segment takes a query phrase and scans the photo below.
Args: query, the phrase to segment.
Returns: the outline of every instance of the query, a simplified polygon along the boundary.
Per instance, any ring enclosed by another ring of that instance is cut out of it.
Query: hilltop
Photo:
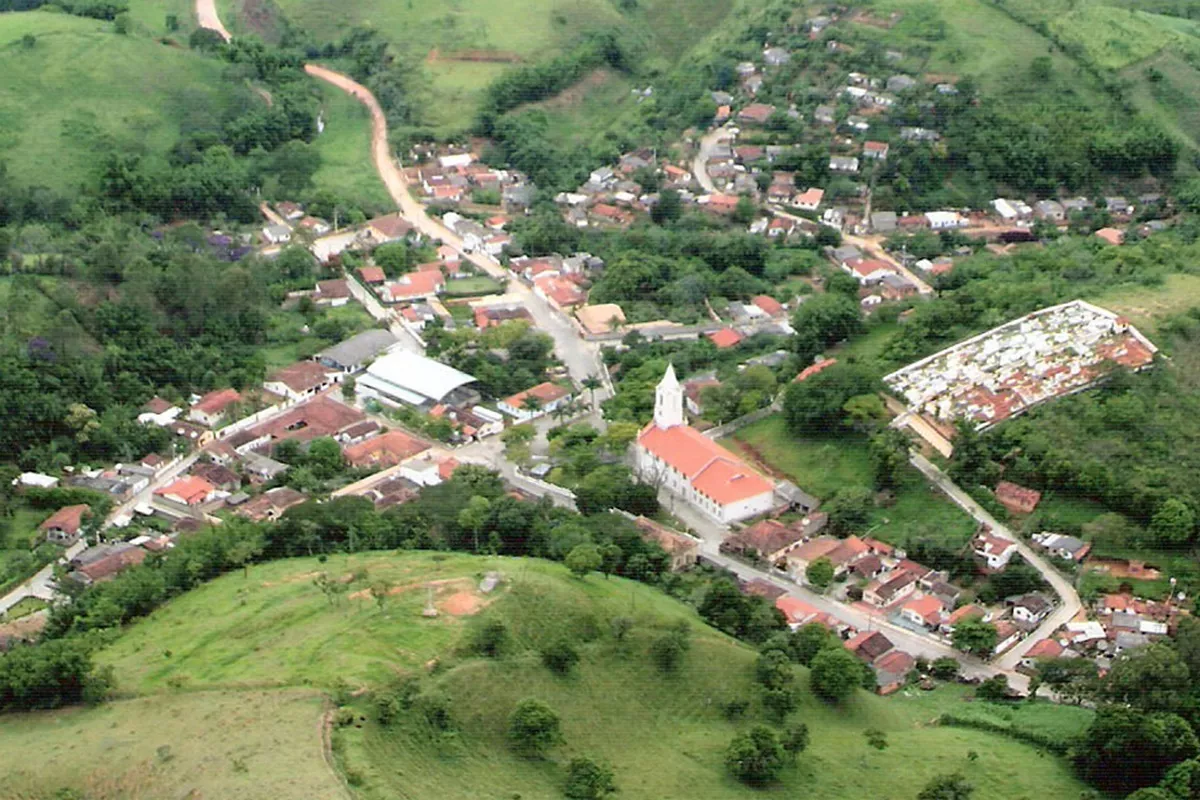
[[[56,13],[32,11],[0,15],[0,48],[5,66],[0,79],[0,142],[9,175],[22,185],[44,186],[61,193],[96,180],[105,156],[111,152],[133,153],[159,163],[184,131],[219,130],[223,116],[240,105],[263,102],[242,86],[224,79],[222,63],[181,47],[137,35],[116,34],[113,23]]]
[[[691,609],[650,586],[594,574],[581,581],[560,565],[536,560],[423,553],[371,553],[273,562],[226,575],[178,598],[121,633],[97,657],[113,668],[120,699],[94,710],[22,715],[0,728],[0,746],[19,764],[54,740],[56,762],[73,764],[53,778],[21,774],[31,798],[81,781],[139,786],[149,797],[191,788],[207,796],[337,797],[319,752],[322,714],[312,691],[320,688],[350,708],[338,713],[329,751],[355,797],[478,798],[483,786],[504,797],[559,798],[567,760],[580,754],[609,761],[623,794],[641,797],[741,798],[757,794],[725,773],[723,751],[735,732],[766,719],[757,705],[754,650],[704,625]],[[963,691],[955,687],[882,699],[862,691],[838,708],[812,697],[805,670],[797,668],[801,707],[792,717],[809,725],[812,745],[783,775],[781,788],[829,798],[913,797],[934,774],[962,770],[978,788],[975,798],[1005,800],[1025,796],[1072,796],[1081,788],[1064,760],[1034,756],[1032,747],[995,734],[930,724],[942,712],[957,705]],[[565,743],[543,762],[514,756],[505,739],[508,713],[527,696],[544,700],[562,716]],[[385,727],[377,716],[377,698],[412,678],[418,698],[445,696],[453,734],[434,731],[419,713],[423,698]],[[1039,705],[999,712],[1005,723],[1068,735],[1086,724],[1086,714]],[[684,620],[689,624],[691,645],[677,674],[663,675],[648,656],[649,643]],[[582,659],[567,677],[543,667],[538,650],[564,637],[576,643]],[[501,659],[483,658],[469,651],[484,625],[498,623],[507,631]],[[753,701],[744,717],[729,721],[721,708],[735,698]],[[890,746],[880,751],[866,745],[864,730],[883,730]],[[482,593],[478,581],[490,572],[502,576],[498,589]],[[623,642],[613,638],[615,617],[632,620]],[[431,590],[437,617],[423,617]],[[972,714],[987,716],[989,705],[976,705]]]

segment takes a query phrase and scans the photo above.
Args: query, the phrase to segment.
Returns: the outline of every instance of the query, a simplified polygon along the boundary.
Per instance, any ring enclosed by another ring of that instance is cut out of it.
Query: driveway
[[[701,138],[698,150],[693,160],[692,171],[694,176],[706,193],[711,194],[718,192],[706,169],[706,165],[717,145],[732,138],[733,134],[724,127],[714,129]]]

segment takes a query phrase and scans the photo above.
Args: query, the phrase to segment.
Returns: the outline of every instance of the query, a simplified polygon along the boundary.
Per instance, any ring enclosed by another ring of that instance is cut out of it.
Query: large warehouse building
[[[359,395],[376,398],[386,404],[396,405],[403,404],[427,410],[439,404],[455,407],[470,406],[480,402],[479,393],[470,386],[476,379],[472,376],[429,358],[404,350],[395,350],[373,362],[357,380]]]

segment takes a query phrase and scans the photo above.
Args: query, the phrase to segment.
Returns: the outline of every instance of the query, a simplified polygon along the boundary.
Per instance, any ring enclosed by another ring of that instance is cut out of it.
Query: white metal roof
[[[438,402],[455,389],[475,381],[474,377],[432,359],[404,350],[397,350],[375,361],[367,370],[367,375],[377,381],[385,383],[391,386]]]

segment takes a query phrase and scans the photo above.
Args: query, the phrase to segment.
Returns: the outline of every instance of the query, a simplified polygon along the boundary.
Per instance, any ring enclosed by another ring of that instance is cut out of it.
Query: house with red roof
[[[568,387],[552,382],[544,382],[497,402],[498,410],[515,418],[521,423],[550,413],[571,402],[573,395]]]
[[[775,506],[775,485],[738,456],[685,424],[684,393],[672,365],[657,386],[654,418],[638,435],[635,451],[636,471],[642,481],[666,489],[719,523],[726,524],[764,514]]]
[[[201,397],[191,408],[188,415],[188,419],[209,427],[214,427],[224,419],[229,409],[235,404],[241,400],[240,394],[231,387],[210,392]]]
[[[993,573],[1003,571],[1008,565],[1017,552],[1017,544],[1012,540],[994,534],[989,526],[982,526],[972,541],[972,550],[982,569],[986,573]]]
[[[923,596],[908,600],[900,609],[900,616],[912,624],[921,626],[930,630],[935,630],[941,625],[945,618],[945,608],[943,602],[934,595],[924,595]]]
[[[420,270],[406,274],[385,286],[385,297],[389,302],[414,301],[434,296],[442,292],[445,288],[446,280],[437,262],[430,262],[438,268],[424,270]]]
[[[896,275],[895,269],[888,263],[878,259],[861,258],[846,262],[845,269],[863,285],[868,285],[881,282],[886,275]]]
[[[751,103],[740,110],[737,115],[737,120],[745,124],[754,124],[761,125],[766,123],[775,112],[776,108],[772,105],[760,103]]]
[[[78,504],[60,508],[38,526],[38,530],[43,533],[47,541],[57,544],[68,545],[77,540],[85,518],[91,511],[87,504]]]
[[[1052,638],[1047,638],[1039,641],[1027,651],[1020,661],[1020,667],[1027,670],[1033,670],[1037,669],[1039,661],[1059,658],[1063,656],[1065,649],[1058,641]]]
[[[823,199],[824,193],[824,189],[813,187],[795,196],[791,203],[795,207],[802,210],[813,212],[817,211]]]
[[[769,296],[765,295],[758,295],[751,298],[751,303],[763,311],[767,316],[774,317],[783,316],[786,312],[785,308],[780,302]]]
[[[430,443],[399,430],[393,430],[344,448],[343,454],[348,464],[357,468],[379,467],[378,468],[390,467],[427,450],[431,447]]]
[[[535,292],[560,309],[566,311],[586,303],[587,295],[577,284],[563,277],[555,275],[542,277],[534,281]]]
[[[360,280],[367,285],[376,285],[383,284],[386,280],[386,275],[382,267],[375,265],[366,265],[357,270]]]
[[[804,601],[789,595],[782,595],[775,600],[775,606],[786,616],[788,626],[795,630],[819,616],[819,610]]]
[[[346,305],[352,297],[346,279],[331,279],[317,282],[313,299],[317,304],[338,307]]]
[[[155,495],[184,505],[193,507],[201,505],[213,499],[218,489],[206,480],[197,476],[188,475],[154,491]]]
[[[291,400],[299,400],[313,396],[330,387],[333,382],[333,373],[317,361],[302,361],[274,371],[262,385],[268,391]]]
[[[869,665],[886,653],[894,648],[893,643],[880,631],[862,631],[846,641],[844,646]]]
[[[743,338],[739,333],[731,328],[726,327],[706,335],[718,349],[725,349],[733,347],[740,343]]]
[[[886,161],[889,150],[889,146],[886,142],[868,141],[864,143],[862,154],[867,159],[882,161]]]
[[[907,682],[908,675],[912,672],[916,664],[914,657],[904,651],[894,650],[881,657],[872,665],[876,675],[877,694],[886,696],[904,687]]]

